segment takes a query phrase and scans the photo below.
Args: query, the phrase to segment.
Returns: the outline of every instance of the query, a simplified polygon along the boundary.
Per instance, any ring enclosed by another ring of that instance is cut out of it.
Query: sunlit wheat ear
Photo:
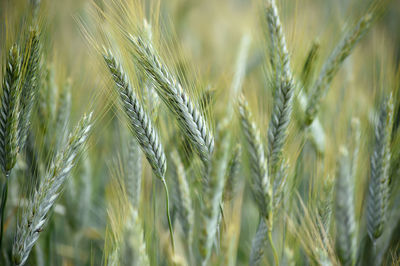
[[[205,119],[198,108],[183,89],[181,85],[161,60],[152,45],[147,41],[140,37],[130,36],[129,39],[133,47],[133,54],[136,60],[155,84],[155,88],[159,96],[175,115],[184,133],[196,150],[203,162],[207,165],[213,152],[214,146],[214,139],[212,134],[208,127]]]
[[[1,96],[0,123],[0,162],[3,173],[7,178],[15,164],[18,151],[18,132],[19,102],[20,88],[18,85],[20,74],[20,60],[18,47],[15,44],[10,50],[7,59],[5,71],[3,78],[3,92]]]
[[[139,144],[138,144],[137,140],[133,138],[129,140],[128,147],[128,154],[126,164],[127,166],[125,174],[125,183],[127,195],[129,200],[134,208],[138,208],[140,199],[141,191],[142,169],[142,155]]]
[[[250,266],[254,266],[261,265],[262,260],[264,253],[265,248],[267,244],[268,227],[263,219],[260,219],[260,221],[255,235],[252,241],[249,264]]]
[[[52,208],[60,193],[67,177],[68,177],[76,162],[76,158],[79,154],[88,137],[91,127],[91,114],[82,118],[78,125],[70,136],[64,147],[57,153],[36,190],[32,194],[27,206],[23,211],[17,225],[17,229],[14,241],[12,255],[13,262],[17,265],[22,265],[26,262],[31,250],[44,228],[48,219],[48,213]]]
[[[33,107],[38,89],[38,85],[39,77],[38,79],[40,64],[40,47],[39,34],[37,30],[31,30],[29,38],[27,42],[23,63],[24,74],[22,77],[22,88],[20,100],[20,118],[18,126],[19,134],[19,144],[22,150],[25,144],[29,127],[30,127],[31,119],[32,107]]]
[[[355,27],[345,34],[342,40],[337,45],[332,53],[323,65],[319,76],[312,89],[308,98],[308,103],[306,111],[306,124],[309,125],[313,122],[318,112],[322,98],[326,95],[332,80],[340,68],[343,62],[350,54],[357,43],[365,34],[370,28],[372,24],[374,13],[368,13],[359,20]]]
[[[259,131],[254,121],[248,106],[247,102],[243,96],[239,97],[238,108],[242,130],[246,143],[246,150],[248,155],[251,172],[251,176],[250,180],[253,193],[257,204],[263,217],[268,218],[272,211],[272,188],[267,168],[267,161],[265,157],[263,144],[262,144]]]
[[[354,209],[354,180],[351,180],[351,172],[349,155],[345,147],[341,147],[336,178],[335,207],[336,229],[336,247],[340,261],[345,265],[354,265],[356,252],[356,227]]]
[[[391,154],[390,146],[393,123],[394,104],[392,94],[390,97],[383,102],[380,110],[379,115],[375,129],[375,144],[373,153],[371,157],[371,172],[369,184],[367,204],[367,228],[370,239],[374,241],[381,236],[384,229],[385,221],[387,217],[387,209],[389,202],[389,170]]]
[[[163,148],[158,135],[150,120],[150,119],[137,98],[129,82],[127,77],[120,64],[117,63],[111,51],[107,51],[103,56],[109,70],[116,85],[116,88],[120,98],[122,105],[132,127],[134,135],[135,135],[144,153],[156,176],[163,181],[166,169],[166,159]]]
[[[174,172],[175,176],[173,178],[175,186],[176,196],[177,211],[179,220],[184,232],[186,240],[189,250],[190,250],[192,244],[193,238],[194,214],[194,210],[193,208],[189,185],[184,167],[179,154],[176,150],[173,150],[171,154],[171,158],[174,165]]]
[[[218,227],[218,218],[220,214],[220,209],[225,181],[225,174],[227,166],[230,142],[231,136],[229,132],[225,132],[226,134],[221,135],[217,144],[209,169],[209,175],[204,185],[204,200],[201,213],[201,225],[199,239],[199,249],[202,261],[201,265],[208,265],[212,250],[212,247],[215,240]]]

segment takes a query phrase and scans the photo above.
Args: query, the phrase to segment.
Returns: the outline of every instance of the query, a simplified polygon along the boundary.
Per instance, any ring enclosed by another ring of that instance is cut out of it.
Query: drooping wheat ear
[[[158,134],[152,124],[150,119],[140,103],[134,92],[122,67],[116,60],[110,51],[106,51],[103,55],[104,59],[116,85],[117,91],[126,114],[133,129],[133,132],[140,145],[142,150],[144,153],[156,176],[163,181],[166,169],[166,157],[161,143]]]
[[[218,221],[220,213],[220,209],[225,181],[225,175],[227,166],[230,141],[231,137],[230,132],[223,130],[224,134],[221,134],[210,164],[209,175],[204,186],[204,205],[202,206],[201,225],[199,239],[199,249],[202,260],[202,266],[207,265],[211,255],[213,243],[215,242],[218,226]]]
[[[162,182],[166,193],[166,209],[171,239],[172,249],[174,249],[174,243],[172,225],[169,213],[169,194],[165,179],[166,165],[166,157],[161,143],[158,134],[152,124],[148,115],[144,110],[134,92],[122,67],[115,59],[110,50],[103,53],[103,57],[116,85],[117,91],[126,114],[133,129],[133,133],[138,141],[140,146],[155,174]]]
[[[16,157],[18,152],[18,127],[19,105],[20,86],[18,85],[20,76],[20,60],[18,47],[15,45],[10,49],[6,64],[5,72],[3,76],[3,93],[1,97],[0,122],[0,162],[3,173],[7,178],[16,161]]]
[[[32,109],[38,89],[39,74],[40,54],[40,49],[39,34],[37,30],[31,30],[29,38],[25,49],[26,55],[24,55],[23,66],[24,71],[20,101],[20,118],[18,126],[19,132],[19,145],[21,149],[25,146],[27,136],[30,125]]]
[[[310,92],[306,113],[306,119],[305,121],[306,125],[310,125],[315,118],[319,109],[321,100],[327,93],[330,84],[333,78],[340,68],[343,62],[349,55],[357,43],[371,27],[373,19],[373,13],[368,13],[362,17],[353,29],[346,34],[336,47],[323,66],[318,78]]]
[[[250,167],[252,174],[250,179],[251,185],[255,200],[258,205],[261,215],[267,219],[269,219],[272,211],[272,188],[268,174],[267,165],[267,160],[265,157],[264,148],[261,140],[259,131],[253,119],[246,100],[242,95],[239,99],[238,106],[241,124],[243,133],[247,144],[246,148],[249,158]]]
[[[147,75],[156,83],[154,87],[160,97],[169,108],[177,117],[177,119],[184,133],[196,150],[203,162],[207,165],[213,152],[214,146],[214,139],[202,114],[184,90],[181,85],[162,61],[151,44],[139,36],[130,36],[129,39],[133,46],[133,54],[140,66],[143,67]]]
[[[252,241],[252,245],[250,255],[249,266],[254,266],[261,265],[263,254],[264,256],[264,251],[267,244],[268,227],[263,219],[260,219],[258,227],[255,235]]]
[[[56,137],[55,143],[56,147],[59,147],[63,142],[67,136],[66,132],[68,132],[68,126],[71,109],[71,82],[67,81],[62,90],[59,97],[58,103],[55,120],[55,139]]]
[[[33,193],[32,197],[29,201],[28,205],[22,213],[17,225],[17,230],[14,241],[12,255],[13,253],[13,262],[17,265],[24,265],[33,246],[38,239],[40,234],[43,230],[48,219],[48,214],[58,197],[65,182],[76,162],[76,159],[87,139],[91,128],[91,118],[92,114],[87,115],[82,118],[78,125],[70,136],[64,147],[57,153],[45,174],[38,187]]]
[[[175,184],[176,190],[176,200],[178,217],[183,229],[188,246],[189,250],[192,244],[193,238],[194,214],[190,190],[184,167],[178,152],[174,149],[171,154],[171,158],[174,165],[175,175],[173,179]]]
[[[390,148],[391,136],[393,124],[393,120],[394,104],[392,94],[391,96],[383,102],[380,111],[375,130],[375,146],[371,159],[371,174],[369,184],[367,207],[367,228],[370,239],[373,241],[380,237],[383,231],[386,218],[389,198],[389,170],[391,154]]]
[[[128,147],[127,168],[125,174],[125,183],[127,195],[130,202],[134,208],[138,208],[140,199],[141,191],[142,169],[142,154],[140,148],[136,139],[130,139],[129,142]]]
[[[133,207],[129,208],[128,218],[125,223],[123,234],[122,252],[122,261],[127,262],[123,265],[146,266],[150,265],[148,255],[146,249],[146,244],[144,238],[142,226],[139,217],[137,209]]]
[[[234,149],[229,160],[227,169],[226,178],[226,182],[224,192],[224,200],[228,201],[232,199],[236,193],[238,188],[238,175],[240,170],[241,156],[241,145],[237,144]]]
[[[336,232],[336,247],[339,258],[343,265],[354,265],[356,252],[356,227],[354,213],[354,191],[353,193],[354,180],[350,180],[351,176],[351,171],[349,157],[347,150],[343,147],[340,148],[340,156],[338,161],[336,181],[335,204]]]

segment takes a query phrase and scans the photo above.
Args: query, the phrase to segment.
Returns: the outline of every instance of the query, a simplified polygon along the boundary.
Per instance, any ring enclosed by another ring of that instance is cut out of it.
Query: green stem
[[[168,222],[169,229],[170,233],[172,248],[173,254],[175,251],[175,247],[173,233],[172,225],[170,217],[169,208],[169,194],[166,182],[165,183],[165,179],[162,179],[163,184],[164,186],[166,197],[166,210]]]
[[[5,208],[7,200],[8,190],[8,181],[9,173],[7,173],[6,176],[5,182],[3,185],[1,202],[0,211],[1,216],[0,229],[0,252],[2,248],[2,246],[3,235],[5,212]]]
[[[279,260],[276,249],[275,248],[272,238],[272,230],[268,229],[268,238],[270,243],[274,258],[275,266],[278,266],[279,264]]]

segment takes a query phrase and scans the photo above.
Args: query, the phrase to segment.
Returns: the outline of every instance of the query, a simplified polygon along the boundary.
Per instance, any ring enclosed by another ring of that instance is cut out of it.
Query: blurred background
[[[118,137],[124,131],[106,91],[109,78],[105,73],[100,56],[87,39],[85,32],[86,24],[93,25],[91,11],[94,3],[101,8],[103,0],[42,1],[40,13],[46,60],[54,71],[53,80],[57,87],[62,87],[68,79],[71,84],[72,103],[70,125],[75,125],[83,113],[94,109],[96,113],[96,126],[87,153],[88,162],[82,161],[74,172],[73,191],[79,191],[76,187],[82,187],[82,170],[90,178],[90,189],[82,193],[88,197],[85,221],[80,223],[66,219],[80,204],[79,192],[64,193],[59,205],[65,209],[54,214],[50,226],[51,232],[41,238],[43,249],[47,250],[49,265],[99,265],[104,259],[104,240],[108,229],[107,220],[107,201],[111,201],[108,189],[112,176],[116,176],[114,161],[122,160],[126,151],[123,139]],[[252,104],[256,119],[265,135],[272,104],[272,92],[264,89],[267,79],[265,74],[268,55],[261,20],[263,16],[261,0],[160,0],[160,19],[164,27],[159,31],[160,39],[173,37],[181,49],[182,60],[194,68],[202,84],[221,97],[230,84],[234,71],[234,66],[242,37],[247,34],[252,41],[250,46],[243,91]],[[348,130],[350,118],[356,116],[368,122],[380,92],[388,87],[399,85],[397,76],[400,60],[400,1],[393,0],[370,31],[362,40],[336,76],[324,101],[320,117],[327,136],[326,157],[313,156],[305,165],[304,178],[299,187],[299,194],[307,198],[320,192],[311,188],[316,176],[331,176],[336,162],[336,152]],[[328,1],[324,0],[282,0],[277,1],[295,76],[299,77],[309,50],[314,42],[320,43],[320,51],[316,66],[318,70],[346,30],[357,22],[368,8],[371,1],[357,0]],[[161,190],[161,185],[148,178],[144,182],[142,210],[143,220],[152,221],[144,225],[149,252],[154,264],[167,263],[161,257],[164,251],[155,247],[168,245],[168,234],[166,230],[156,237],[151,228],[160,218],[165,229],[165,217],[155,212],[164,208],[163,202],[156,201],[154,195]],[[0,53],[4,62],[5,48],[9,42],[21,38],[26,31],[24,22],[30,13],[28,0],[0,0]],[[237,257],[237,265],[247,265],[253,235],[258,223],[258,213],[249,192],[245,189],[243,213],[237,213],[242,216]],[[368,174],[369,154],[371,147],[367,142],[371,137],[371,123],[367,122],[363,124],[363,142],[357,184],[365,185],[357,187],[357,218],[362,217],[363,203],[362,198]],[[295,167],[300,145],[296,131],[291,129],[288,144],[288,157],[292,168]],[[218,110],[223,101],[215,100],[214,109]],[[145,170],[146,176],[151,176],[150,168],[146,163]],[[171,132],[166,132],[164,139],[172,138]],[[179,69],[180,57],[174,61]],[[160,129],[167,126],[159,122]],[[35,119],[44,119],[39,114]]]

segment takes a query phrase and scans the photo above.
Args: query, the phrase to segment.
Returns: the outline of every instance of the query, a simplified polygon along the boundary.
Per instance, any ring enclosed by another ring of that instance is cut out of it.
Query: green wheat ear
[[[375,130],[375,145],[373,153],[371,157],[371,175],[369,183],[367,207],[367,228],[370,239],[375,242],[382,234],[387,216],[387,209],[389,202],[389,172],[391,153],[390,146],[393,123],[394,104],[392,94],[382,104]]]
[[[10,50],[7,60],[6,70],[4,75],[3,86],[3,93],[1,99],[0,124],[0,160],[2,171],[7,177],[14,166],[16,162],[16,158],[18,151],[18,134],[19,102],[20,88],[19,84],[20,70],[20,60],[18,47],[15,44]]]
[[[84,116],[69,137],[63,148],[57,152],[50,165],[37,188],[33,191],[28,203],[27,207],[25,207],[17,224],[17,229],[14,241],[12,253],[12,258],[15,265],[24,265],[28,258],[30,253],[40,234],[44,229],[49,218],[49,213],[54,205],[60,194],[63,186],[71,171],[76,164],[76,160],[88,138],[92,126],[91,121],[92,114]]]
[[[39,32],[33,29],[30,32],[29,38],[26,45],[25,52],[26,53],[24,57],[23,64],[22,88],[20,100],[20,118],[18,126],[19,134],[19,144],[22,149],[25,145],[26,140],[31,121],[31,117],[32,109],[34,104],[38,89],[39,85],[38,83],[39,79],[40,57],[40,49]]]

